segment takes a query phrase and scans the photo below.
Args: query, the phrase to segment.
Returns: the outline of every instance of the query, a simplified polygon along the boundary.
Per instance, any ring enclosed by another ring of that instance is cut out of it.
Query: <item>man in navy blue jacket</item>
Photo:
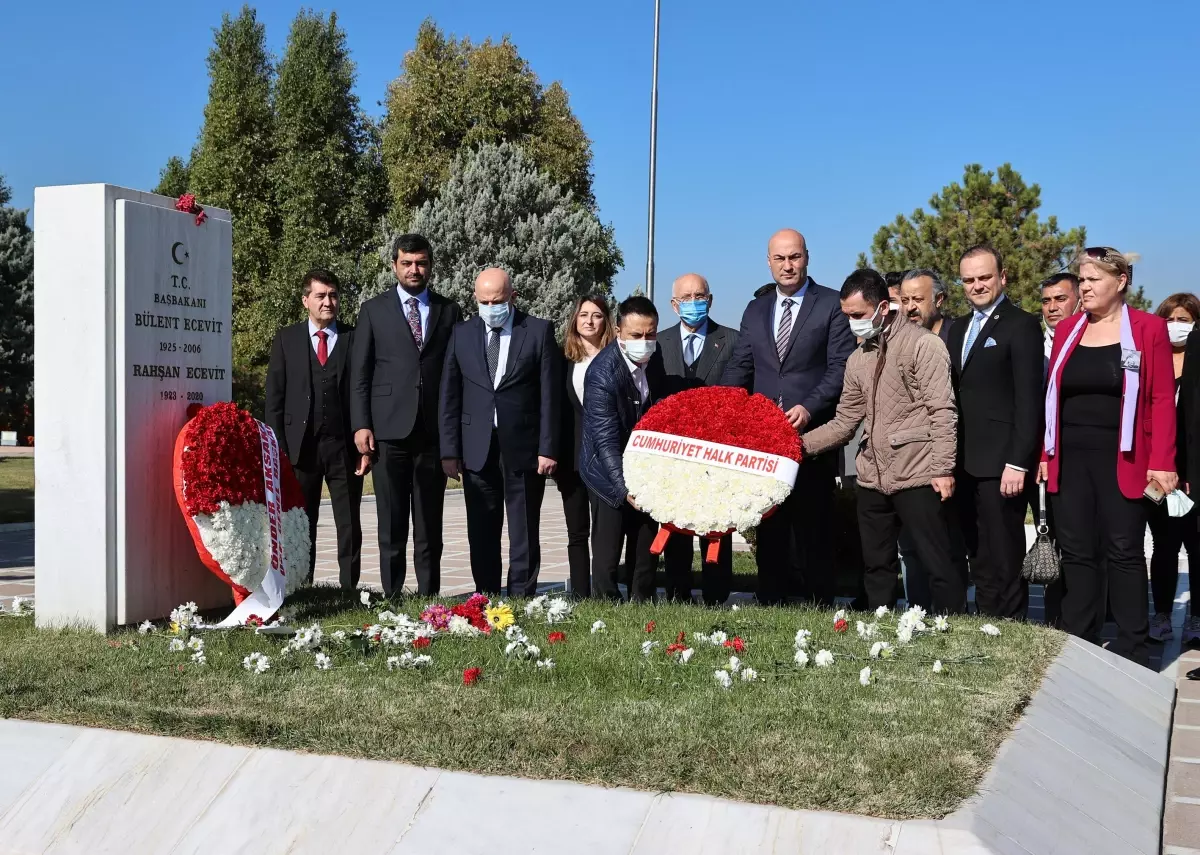
[[[583,421],[579,473],[594,497],[592,588],[597,596],[620,600],[617,571],[626,534],[635,542],[634,566],[629,591],[631,601],[653,600],[658,559],[649,552],[659,525],[636,505],[636,498],[627,491],[623,474],[623,452],[635,425],[651,404],[663,396],[667,378],[657,343],[658,313],[653,303],[645,297],[631,296],[618,306],[617,337],[595,357],[584,376]]]
[[[840,306],[838,292],[816,284],[808,275],[809,255],[803,235],[788,228],[773,235],[768,244],[768,261],[776,287],[751,301],[744,312],[735,350],[726,368],[722,383],[765,395],[782,407],[796,431],[810,430],[831,420],[841,393],[846,362],[856,344]],[[802,595],[824,605],[833,602],[832,513],[838,451],[802,461],[793,492],[778,510],[758,527],[757,553],[759,601],[778,604],[785,599],[793,535],[803,570]]]
[[[501,269],[491,268],[480,273],[474,287],[480,315],[456,325],[450,337],[442,379],[440,413],[440,445],[446,477],[463,477],[472,570],[477,592],[500,594],[502,575],[501,532],[507,508],[509,531],[509,595],[515,597],[535,596],[540,563],[539,523],[546,476],[555,472],[561,400],[557,348],[552,324],[514,309],[511,277]]]

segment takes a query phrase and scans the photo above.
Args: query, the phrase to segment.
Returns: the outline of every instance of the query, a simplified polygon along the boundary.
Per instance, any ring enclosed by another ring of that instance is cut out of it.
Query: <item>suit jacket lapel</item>
[[[791,332],[783,359],[786,360],[798,336],[799,332],[812,313],[814,302],[818,299],[815,287],[809,287],[799,306],[795,310]],[[810,286],[815,285],[809,280]]]
[[[684,365],[682,349],[682,330],[680,326],[676,325],[664,331],[659,343],[666,372],[671,375],[680,376],[684,373]]]
[[[990,316],[981,327],[960,371],[964,371],[978,351],[985,347],[986,343],[1000,320],[1005,310],[1005,305],[1008,301],[1006,297],[1000,304],[996,305]],[[969,333],[969,325],[972,321],[968,321],[968,335]]]
[[[428,319],[425,330],[423,328],[423,345],[421,349],[423,354],[425,349],[424,344],[428,341],[433,330],[437,328],[446,309],[444,303],[439,299],[435,299],[433,292],[430,292],[430,301]]]
[[[486,353],[486,341],[488,336],[482,319],[478,315],[466,322],[458,331],[468,337],[466,348],[475,364],[480,377],[486,379],[488,387],[491,387],[491,378],[488,372]]]
[[[287,358],[298,362],[302,365],[307,384],[310,389],[312,384],[312,358],[308,355],[312,347],[308,334],[308,321],[303,321],[298,324],[294,325],[295,333],[289,340],[289,344]]]
[[[715,322],[710,320],[702,351],[696,362],[696,375],[700,378],[705,378],[708,372],[715,363],[726,344],[726,330]]]
[[[528,338],[526,324],[527,315],[522,312],[517,312],[514,317],[505,367],[505,372],[496,389],[502,388],[513,378],[518,358]]]
[[[348,372],[350,360],[349,356],[352,346],[353,328],[348,328],[344,330],[339,329],[337,348],[342,348],[339,358],[339,384],[345,385]]]

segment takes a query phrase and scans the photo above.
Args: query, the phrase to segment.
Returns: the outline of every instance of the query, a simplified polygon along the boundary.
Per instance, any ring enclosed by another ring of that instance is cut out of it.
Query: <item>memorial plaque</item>
[[[231,604],[230,590],[201,565],[173,494],[172,448],[189,406],[231,399],[232,226],[227,212],[209,208],[207,220],[197,226],[194,216],[176,211],[172,199],[106,185],[38,188],[35,193],[35,374],[36,389],[35,598],[39,625],[83,624],[98,629],[166,617],[175,605],[194,600],[203,608]]]

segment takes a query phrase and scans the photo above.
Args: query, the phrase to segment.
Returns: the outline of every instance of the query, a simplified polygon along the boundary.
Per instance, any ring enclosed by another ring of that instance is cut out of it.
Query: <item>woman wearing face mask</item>
[[[555,478],[562,500],[568,537],[567,548],[572,594],[587,598],[591,593],[589,536],[591,525],[591,506],[587,490],[579,476],[578,467],[583,422],[584,379],[587,369],[597,354],[613,340],[614,332],[606,300],[602,295],[592,294],[578,298],[564,331],[563,350],[566,401],[562,408],[563,432],[560,441],[560,459]]]
[[[1181,546],[1186,547],[1189,566],[1200,568],[1200,531],[1197,527],[1197,513],[1194,508],[1182,517],[1170,517],[1166,502],[1149,507],[1148,521],[1154,545],[1150,568],[1150,582],[1155,614],[1150,620],[1149,637],[1161,642],[1173,637],[1171,617],[1178,581],[1178,557]],[[1200,315],[1200,300],[1190,292],[1170,295],[1158,308],[1156,314],[1166,320],[1173,358],[1177,408],[1180,417],[1177,432],[1177,472],[1186,473],[1183,408],[1178,406],[1180,386],[1185,368],[1185,354],[1188,337]],[[1200,638],[1200,619],[1190,614],[1183,628],[1183,645]]]
[[[1118,633],[1109,650],[1144,665],[1148,659],[1147,575],[1144,554],[1144,537],[1149,495],[1160,499],[1177,486],[1175,382],[1166,322],[1161,318],[1126,306],[1125,298],[1132,284],[1133,267],[1129,259],[1111,247],[1088,247],[1078,260],[1083,312],[1064,319],[1056,326],[1046,393],[1044,447],[1037,480],[1048,482],[1066,591],[1062,603],[1063,629],[1092,643],[1098,643],[1103,622],[1105,581]]]

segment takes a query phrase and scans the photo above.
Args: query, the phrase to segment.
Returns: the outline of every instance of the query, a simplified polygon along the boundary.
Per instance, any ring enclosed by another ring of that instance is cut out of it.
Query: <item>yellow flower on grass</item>
[[[485,611],[485,617],[493,629],[501,631],[514,624],[515,620],[511,607],[502,602],[492,606],[487,607]]]

